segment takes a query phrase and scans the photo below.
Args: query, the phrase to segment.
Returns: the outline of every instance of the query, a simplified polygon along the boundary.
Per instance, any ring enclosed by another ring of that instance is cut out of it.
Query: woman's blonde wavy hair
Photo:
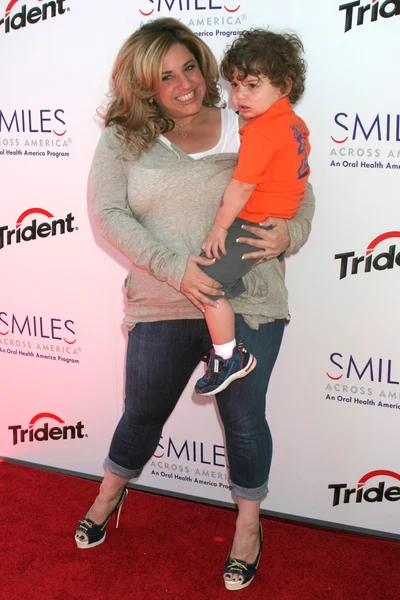
[[[152,97],[158,92],[161,83],[162,65],[165,54],[176,43],[182,44],[194,55],[205,81],[206,89],[203,106],[216,106],[221,100],[218,82],[218,66],[215,58],[209,47],[185,25],[173,18],[160,18],[143,25],[126,40],[117,57],[112,74],[111,95],[112,99],[102,117],[106,126],[115,125],[117,136],[136,157],[140,156],[141,152],[152,144],[159,135],[172,130],[175,124],[172,120],[161,115],[155,103],[151,102]]]

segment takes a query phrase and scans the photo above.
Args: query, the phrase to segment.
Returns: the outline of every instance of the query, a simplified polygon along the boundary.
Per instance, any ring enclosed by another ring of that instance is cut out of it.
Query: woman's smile
[[[195,94],[195,90],[191,92],[186,94],[178,97],[175,99],[179,102],[184,103],[190,101],[194,98]]]

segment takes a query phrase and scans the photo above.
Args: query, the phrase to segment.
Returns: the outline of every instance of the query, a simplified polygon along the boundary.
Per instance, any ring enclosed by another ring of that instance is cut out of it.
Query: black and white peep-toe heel
[[[118,527],[120,515],[123,503],[127,496],[128,490],[124,488],[116,505],[104,521],[103,523],[99,524],[94,523],[93,521],[85,517],[80,521],[75,533],[75,540],[78,548],[85,549],[94,547],[104,542],[106,537],[106,527],[110,519],[115,512],[117,512],[116,527],[117,529]]]
[[[223,575],[225,586],[228,590],[234,591],[245,588],[251,583],[255,576],[258,568],[261,557],[263,536],[261,522],[259,528],[259,540],[260,544],[258,553],[255,562],[250,564],[243,560],[232,558],[230,553],[225,564]]]

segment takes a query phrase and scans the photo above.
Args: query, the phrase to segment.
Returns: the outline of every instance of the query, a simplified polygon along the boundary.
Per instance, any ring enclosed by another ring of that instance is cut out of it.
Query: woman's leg
[[[231,551],[231,557],[243,560],[250,564],[255,562],[259,549],[259,517],[261,500],[247,500],[243,498],[236,497],[238,509],[238,515],[236,523],[236,529]]]
[[[111,444],[109,454],[105,461],[105,476],[96,499],[87,516],[96,523],[101,524],[116,504],[123,488],[131,478],[137,478],[157,447],[164,424],[173,410],[193,371],[203,355],[202,341],[200,331],[205,323],[201,320],[181,320],[150,323],[139,323],[129,334],[126,367],[126,387],[125,410],[117,426]]]
[[[259,331],[251,330],[245,323],[241,316],[236,316],[237,337],[244,340],[246,348],[257,356],[257,368],[244,379],[238,380],[217,396],[217,401],[220,413],[225,429],[227,454],[230,467],[230,476],[239,509],[231,556],[252,563],[256,558],[259,548],[259,513],[261,500],[266,496],[268,490],[267,486],[272,456],[272,440],[270,430],[265,417],[266,394],[271,373],[279,351],[284,329],[284,321],[280,320],[260,326]]]

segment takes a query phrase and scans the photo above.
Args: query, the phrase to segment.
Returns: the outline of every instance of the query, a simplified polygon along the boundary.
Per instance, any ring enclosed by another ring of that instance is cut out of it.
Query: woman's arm
[[[261,229],[258,227],[244,227],[244,229],[250,231],[259,237],[258,239],[246,238],[248,237],[238,238],[238,241],[246,243],[258,249],[251,253],[244,254],[243,258],[256,258],[263,259],[265,250],[268,259],[275,258],[285,251],[293,252],[298,250],[308,239],[311,229],[311,225],[315,209],[315,198],[311,184],[307,183],[305,195],[295,216],[289,220],[270,217],[262,224],[266,227],[271,225],[274,229]]]
[[[123,151],[122,145],[115,137],[109,127],[103,133],[96,148],[89,177],[89,194],[102,236],[137,266],[146,270],[159,280],[167,283],[185,295],[200,310],[204,309],[204,304],[216,305],[204,294],[217,295],[221,286],[198,268],[197,264],[208,266],[214,262],[209,259],[189,254],[179,254],[158,241],[135,219],[128,203],[127,192],[127,178],[124,161],[121,156]]]
[[[315,196],[311,185],[308,181],[306,189],[305,195],[295,216],[287,222],[290,239],[290,244],[286,251],[291,252],[298,251],[305,243],[310,235],[312,222],[315,210]]]
[[[122,145],[114,136],[111,129],[107,128],[103,133],[96,148],[89,177],[89,197],[98,220],[99,228],[101,235],[133,263],[141,268],[145,269],[160,281],[165,281],[179,291],[189,253],[185,255],[179,255],[155,239],[134,217],[128,203],[127,192],[127,177],[124,161],[121,155],[123,150]]]

